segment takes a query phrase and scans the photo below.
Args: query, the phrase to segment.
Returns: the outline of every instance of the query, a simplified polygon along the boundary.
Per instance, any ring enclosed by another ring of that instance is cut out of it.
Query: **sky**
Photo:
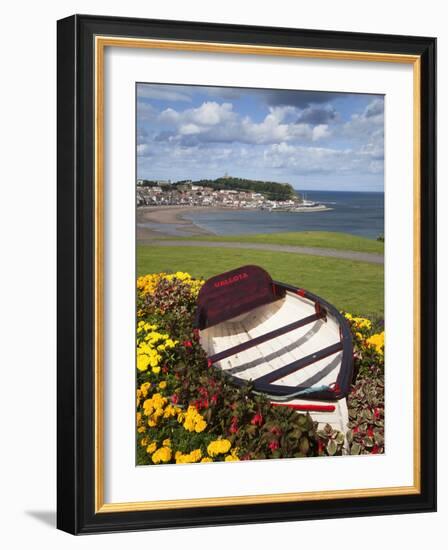
[[[137,132],[137,178],[155,180],[215,179],[224,175],[251,179],[289,183],[297,190],[384,191],[384,96],[333,92],[168,85],[138,83],[136,116]]]

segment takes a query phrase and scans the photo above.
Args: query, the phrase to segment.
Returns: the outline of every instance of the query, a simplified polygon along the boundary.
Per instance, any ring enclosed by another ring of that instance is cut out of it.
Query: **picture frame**
[[[58,21],[58,79],[58,168],[58,393],[57,528],[73,534],[331,518],[436,511],[436,103],[436,42],[434,38],[202,23],[75,15]],[[413,73],[413,237],[414,241],[413,286],[413,314],[414,342],[401,342],[413,351],[413,483],[406,486],[329,490],[304,493],[281,493],[156,501],[149,495],[140,502],[106,502],[104,496],[106,450],[104,443],[104,278],[105,274],[104,253],[105,194],[104,144],[107,137],[104,132],[104,53],[111,47],[206,53],[217,56],[225,54],[254,56],[267,55],[274,59],[291,58],[386,63],[411,65]]]

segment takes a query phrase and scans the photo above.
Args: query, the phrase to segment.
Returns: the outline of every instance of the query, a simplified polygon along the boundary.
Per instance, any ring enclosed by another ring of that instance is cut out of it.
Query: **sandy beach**
[[[164,236],[177,236],[181,237],[207,235],[211,233],[199,227],[189,220],[184,218],[186,214],[197,211],[217,212],[223,209],[212,207],[202,207],[180,206],[142,207],[137,208],[137,241],[143,243],[147,243]]]

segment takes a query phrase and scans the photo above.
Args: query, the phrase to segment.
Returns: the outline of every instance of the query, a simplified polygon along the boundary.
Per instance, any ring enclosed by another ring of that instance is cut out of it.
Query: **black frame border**
[[[58,246],[58,271],[57,310],[58,320],[57,433],[58,437],[57,476],[57,527],[72,534],[268,522],[425,512],[436,511],[436,38],[236,25],[81,15],[74,15],[57,22],[57,83],[58,101],[57,112]],[[421,490],[420,494],[312,501],[235,505],[163,510],[95,513],[94,424],[95,413],[94,368],[94,275],[95,259],[94,236],[95,221],[94,198],[94,39],[96,35],[212,42],[413,55],[421,56],[421,313]]]

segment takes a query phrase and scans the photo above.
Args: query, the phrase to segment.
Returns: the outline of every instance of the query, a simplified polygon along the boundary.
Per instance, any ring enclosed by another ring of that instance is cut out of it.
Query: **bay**
[[[225,210],[213,212],[207,211],[197,211],[185,213],[184,217],[200,227],[217,235],[231,235],[307,231],[333,231],[347,233],[374,239],[384,234],[384,193],[370,192],[301,191],[306,194],[306,199],[326,205],[333,210],[318,212],[280,212],[261,210]]]

